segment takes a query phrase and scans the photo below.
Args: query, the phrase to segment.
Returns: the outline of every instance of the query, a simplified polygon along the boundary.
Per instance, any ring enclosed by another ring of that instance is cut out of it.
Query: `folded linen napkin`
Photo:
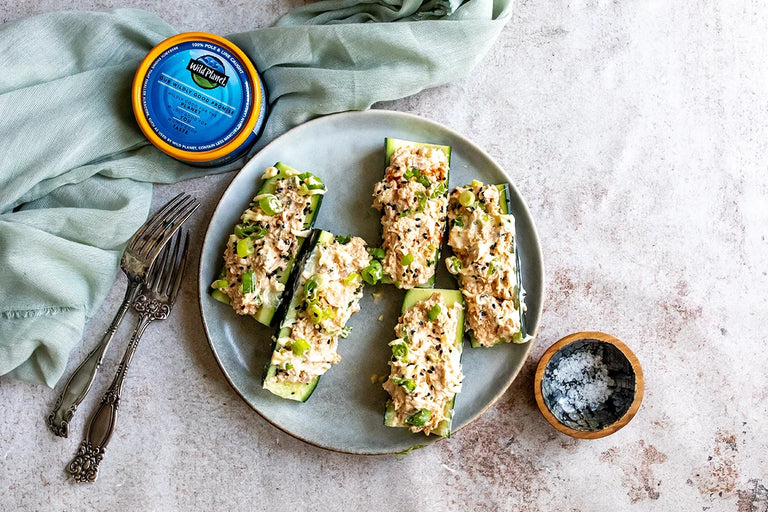
[[[154,45],[178,32],[155,15],[141,10],[119,9],[100,12],[55,12],[0,25],[0,113],[0,363],[0,374],[54,386],[65,369],[70,351],[81,340],[85,323],[94,314],[113,283],[125,243],[146,218],[151,202],[152,183],[168,183],[240,167],[244,160],[216,169],[196,169],[171,159],[150,145],[136,126],[130,104],[130,83],[140,61]],[[264,133],[250,155],[277,135],[309,119],[333,112],[368,109],[376,101],[394,100],[466,75],[487,52],[507,21],[512,0],[393,0],[326,0],[303,6],[286,15],[273,27],[227,36],[247,53],[261,73],[269,92],[270,114]]]

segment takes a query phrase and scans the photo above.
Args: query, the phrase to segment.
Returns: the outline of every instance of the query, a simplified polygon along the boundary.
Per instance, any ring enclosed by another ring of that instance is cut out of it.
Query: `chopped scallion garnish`
[[[416,387],[416,383],[413,380],[404,378],[392,378],[392,382],[397,385],[402,387],[409,393],[413,393]]]
[[[274,195],[270,194],[267,194],[259,200],[259,207],[268,215],[274,215],[282,210],[282,205],[278,198]]]
[[[301,355],[310,349],[310,344],[304,339],[298,339],[293,342],[291,346],[292,352],[297,355]]]
[[[471,205],[475,200],[475,196],[473,192],[469,190],[466,190],[461,193],[459,197],[459,201],[462,206],[467,207]]]
[[[385,251],[380,248],[377,247],[373,248],[369,248],[368,251],[371,256],[376,259],[380,260],[384,259],[385,255]]]
[[[254,249],[253,240],[249,238],[243,238],[237,242],[236,248],[237,256],[240,258],[244,258],[253,253]]]
[[[378,283],[382,278],[383,273],[383,269],[381,264],[378,260],[374,260],[360,273],[363,280],[370,285],[374,285]]]
[[[244,294],[249,293],[254,293],[256,290],[256,288],[254,280],[255,276],[255,272],[253,270],[243,273],[241,279],[242,281],[242,291]]]
[[[422,409],[414,413],[408,417],[405,421],[408,425],[419,427],[423,426],[430,420],[432,415],[431,411],[423,407]]]

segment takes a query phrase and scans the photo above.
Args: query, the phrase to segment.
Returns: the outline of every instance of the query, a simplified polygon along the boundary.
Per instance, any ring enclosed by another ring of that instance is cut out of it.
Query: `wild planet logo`
[[[224,73],[225,69],[223,63],[217,58],[211,55],[207,55],[194,59],[190,60],[186,69],[190,71],[193,81],[199,86],[205,89],[213,89],[219,86],[225,87],[229,77]]]

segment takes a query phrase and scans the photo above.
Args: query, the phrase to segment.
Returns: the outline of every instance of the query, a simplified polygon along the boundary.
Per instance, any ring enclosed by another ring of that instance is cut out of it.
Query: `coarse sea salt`
[[[554,387],[561,389],[563,395],[558,398],[558,403],[566,414],[586,409],[594,411],[606,402],[612,396],[612,389],[615,385],[614,380],[610,377],[608,368],[601,355],[586,351],[578,351],[564,356],[557,362],[552,374]]]

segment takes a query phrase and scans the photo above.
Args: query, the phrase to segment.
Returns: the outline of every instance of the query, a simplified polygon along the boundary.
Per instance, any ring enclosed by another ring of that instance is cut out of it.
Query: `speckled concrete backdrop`
[[[73,440],[55,440],[42,423],[55,395],[50,390],[0,378],[0,510],[116,510],[231,509],[296,510],[434,510],[768,510],[768,386],[765,379],[768,314],[768,142],[768,5],[761,1],[521,1],[491,54],[469,79],[380,107],[416,113],[446,124],[487,149],[506,168],[528,201],[541,236],[547,273],[546,307],[532,359],[501,401],[478,421],[451,439],[397,461],[394,457],[358,457],[326,452],[294,440],[263,421],[230,390],[209,352],[197,314],[195,282],[186,283],[174,320],[149,331],[131,373],[119,425],[99,482],[87,488],[66,483],[63,468],[75,449],[85,414],[76,417]],[[545,348],[569,332],[589,329],[611,332],[632,346],[643,364],[647,381],[645,401],[637,417],[623,431],[602,440],[578,441],[557,434],[537,411],[531,390],[535,363]],[[138,0],[126,3],[156,11],[180,29],[225,33],[266,26],[299,1],[226,2]],[[207,219],[231,174],[156,189],[156,204],[183,189],[203,198],[202,214],[195,216],[197,252]],[[47,0],[43,2],[0,2],[0,22],[73,4],[80,8],[108,8],[113,2]],[[104,328],[123,292],[117,286],[88,331],[88,346]],[[119,355],[115,349],[106,365],[114,365]],[[90,409],[97,393],[83,407]]]

